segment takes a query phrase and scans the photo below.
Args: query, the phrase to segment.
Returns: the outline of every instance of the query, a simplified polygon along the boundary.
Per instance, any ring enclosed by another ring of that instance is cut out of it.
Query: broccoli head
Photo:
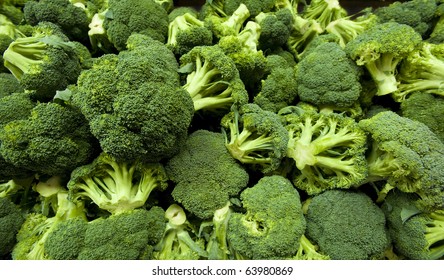
[[[13,249],[17,241],[16,236],[25,218],[20,209],[12,202],[6,197],[0,197],[0,257],[4,257],[8,255]]]

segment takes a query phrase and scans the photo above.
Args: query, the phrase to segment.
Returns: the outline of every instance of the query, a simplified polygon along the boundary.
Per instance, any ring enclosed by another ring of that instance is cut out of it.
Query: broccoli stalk
[[[318,22],[312,19],[306,19],[296,14],[294,17],[293,25],[293,29],[291,31],[290,36],[287,42],[287,45],[290,51],[298,58],[300,58],[306,47],[313,39],[324,31],[321,26]]]
[[[74,199],[84,197],[89,198],[102,209],[106,210],[114,214],[126,212],[143,206],[153,190],[157,188],[162,189],[166,188],[166,175],[163,168],[160,164],[144,164],[136,162],[118,162],[109,155],[103,153],[91,164],[79,167],[73,171],[68,187]]]
[[[302,13],[303,18],[316,20],[319,24],[324,31],[327,25],[328,26],[330,22],[347,16],[347,11],[343,8],[341,6],[338,0],[312,0],[309,5],[307,5]]]
[[[299,241],[299,248],[296,254],[293,258],[293,259],[300,260],[330,260],[330,257],[326,255],[319,252],[319,246],[310,241],[303,233]]]
[[[343,49],[347,43],[351,41],[364,31],[369,28],[376,23],[377,19],[375,15],[372,14],[366,17],[360,18],[356,20],[351,19],[351,17],[342,17],[330,22],[325,28],[326,32],[332,34],[336,35],[339,39],[339,44]]]
[[[169,24],[169,32],[168,37],[167,44],[174,46],[177,44],[177,37],[180,32],[188,30],[194,27],[204,27],[204,22],[200,20],[193,15],[189,13],[185,13],[184,15],[178,16]]]
[[[226,16],[224,12],[219,14],[219,9],[215,9],[214,12],[207,16],[205,19],[213,32],[214,36],[217,38],[221,38],[225,36],[237,35],[242,28],[245,21],[249,18],[250,14],[247,6],[242,3],[230,16]]]

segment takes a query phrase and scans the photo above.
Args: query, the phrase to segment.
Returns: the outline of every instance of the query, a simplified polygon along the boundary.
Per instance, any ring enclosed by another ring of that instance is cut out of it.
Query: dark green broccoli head
[[[333,259],[340,260],[359,260],[380,259],[390,244],[390,240],[388,232],[386,228],[386,220],[383,212],[367,195],[361,192],[355,192],[348,190],[328,190],[311,198],[306,215],[307,227],[306,236],[319,245],[320,250]]]
[[[277,259],[288,258],[294,255],[298,249],[299,245],[299,240],[305,231],[306,223],[302,211],[302,207],[299,194],[289,180],[280,176],[262,177],[255,185],[242,191],[240,196],[245,213],[233,213],[228,222],[227,237],[229,243],[235,252],[243,256],[248,259]]]
[[[11,252],[17,241],[16,236],[20,228],[25,219],[19,208],[6,197],[0,197],[0,256],[3,257],[7,256]]]
[[[2,98],[6,96],[8,96],[14,93],[19,93],[23,91],[24,90],[19,81],[10,73],[0,73],[0,98]]]
[[[185,144],[182,148],[180,152],[168,161],[166,168],[168,176],[176,185],[173,194],[174,199],[183,205],[185,209],[189,211],[200,218],[205,219],[211,218],[216,210],[223,207],[227,202],[227,198],[236,195],[247,185],[249,178],[248,174],[239,163],[238,164],[225,147],[224,137],[221,133],[217,133],[204,130],[199,130],[190,134]]]
[[[263,12],[259,14],[255,17],[255,21],[259,23],[260,27],[261,27],[260,36],[258,40],[259,48],[265,51],[269,50],[273,50],[280,47],[285,45],[289,37],[290,37],[291,27],[293,23],[293,18],[291,10],[284,8],[275,12],[263,13]]]

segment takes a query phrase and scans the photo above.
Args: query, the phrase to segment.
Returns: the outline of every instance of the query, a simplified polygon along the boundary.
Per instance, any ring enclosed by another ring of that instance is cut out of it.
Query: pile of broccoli
[[[0,2],[0,259],[24,260],[341,260],[444,259],[444,22],[444,1],[438,0],[387,1],[352,13],[337,0],[206,0],[199,7],[179,5],[176,0],[5,0]]]

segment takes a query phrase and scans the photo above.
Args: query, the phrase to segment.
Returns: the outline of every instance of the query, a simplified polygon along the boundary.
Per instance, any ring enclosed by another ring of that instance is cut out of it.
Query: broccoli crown
[[[436,135],[424,124],[399,115],[391,111],[385,111],[379,113],[368,119],[364,119],[359,122],[359,127],[368,133],[371,138],[372,147],[367,158],[369,169],[369,174],[368,181],[374,181],[385,180],[391,185],[404,192],[415,193],[421,197],[421,206],[423,209],[430,210],[442,208],[443,200],[443,179],[440,173],[443,169],[444,160],[443,162],[444,145]]]
[[[105,218],[98,218],[88,223],[84,236],[83,247],[78,255],[78,259],[83,260],[134,260],[144,258],[147,254],[150,255],[147,251],[152,251],[152,247],[161,240],[165,226],[164,210],[160,207],[154,206],[150,210],[138,209],[119,214],[112,215]]]
[[[214,38],[219,39],[225,36],[234,36],[238,34],[242,28],[244,24],[250,16],[250,12],[247,6],[243,3],[242,3],[238,5],[237,4],[235,10],[231,13],[226,13],[222,10],[211,7],[207,12],[201,12],[201,16],[206,25],[212,30]],[[214,0],[213,3],[208,5],[214,5]]]
[[[417,121],[421,122],[428,126],[432,132],[436,134],[440,140],[444,142],[444,126],[440,121],[444,115],[444,99],[439,96],[435,96],[432,94],[424,92],[413,92],[409,97],[402,102],[400,106],[401,108],[402,116]]]
[[[339,0],[312,0],[309,4],[305,6],[301,14],[303,18],[307,19],[314,20],[319,23],[321,28],[324,29],[328,26],[329,23],[333,21],[347,16],[347,12],[340,4]]]
[[[0,128],[12,121],[16,120],[27,119],[31,114],[32,109],[38,104],[33,101],[28,93],[22,92],[16,92],[4,97],[0,98],[0,117],[1,115],[0,124]]]
[[[78,51],[79,45],[73,45],[66,41],[56,35],[50,35],[48,36],[40,34],[33,37],[18,38],[13,42],[9,46],[3,55],[5,65],[18,80],[24,89],[32,91],[34,98],[40,101],[48,101],[54,97],[56,91],[65,89],[68,85],[76,83],[77,78],[82,70],[82,67]]]
[[[275,12],[268,12],[266,13],[262,12],[255,17],[255,21],[259,24],[261,29],[260,34],[258,41],[260,49],[265,51],[272,50],[285,45],[287,41],[290,36],[291,31],[291,27],[293,23],[293,19],[292,12],[288,9],[283,8]]]
[[[411,1],[401,2],[397,1],[387,6],[377,8],[373,13],[377,15],[380,22],[388,22],[392,21],[408,25],[414,28],[417,32],[425,37],[429,34],[428,33],[433,25],[433,21],[437,7],[437,2],[434,0],[409,0]]]
[[[361,184],[367,176],[367,164],[365,158],[365,153],[367,137],[364,131],[358,125],[354,119],[335,113],[320,113],[315,111],[305,110],[299,107],[283,108],[279,113],[289,134],[287,157],[294,160],[296,167],[294,171],[293,183],[300,189],[304,190],[309,194],[317,194],[327,189],[340,188],[348,188]]]
[[[114,0],[108,0],[108,6],[103,23],[103,27],[109,40],[118,51],[125,50],[127,40],[133,32],[149,36],[156,40],[163,42],[165,41],[168,35],[168,15],[165,9],[153,0],[130,0],[126,1]]]
[[[25,219],[19,208],[12,202],[6,197],[0,197],[0,252],[0,256],[3,257],[10,253],[15,245],[17,241],[16,236],[19,230]]]
[[[210,29],[205,26],[204,22],[198,19],[196,15],[188,12],[186,13],[175,17],[169,24],[169,30],[168,35],[167,44],[173,51],[179,57],[188,52],[195,46],[212,45],[213,43],[213,35]]]
[[[397,83],[395,75],[397,67],[402,59],[412,52],[422,40],[421,36],[411,27],[407,25],[394,22],[387,22],[385,23],[377,24],[365,30],[346,45],[345,48],[346,53],[359,65],[364,65],[377,85],[378,90],[377,95],[385,95],[397,91]]]
[[[212,46],[199,46],[195,47],[189,52],[180,58],[181,67],[180,71],[186,80],[183,87],[189,94],[193,100],[195,111],[203,110],[220,112],[221,111],[225,113],[233,104],[238,105],[242,105],[248,102],[248,95],[243,82],[240,78],[238,70],[233,60],[228,56],[224,52],[217,44]]]
[[[271,172],[279,167],[281,161],[286,154],[288,141],[288,133],[282,124],[278,115],[275,113],[261,109],[258,105],[250,103],[242,106],[239,110],[235,109],[223,117],[221,121],[223,128],[227,130],[225,134],[226,142],[226,146],[231,155],[242,163],[248,165],[265,173]]]
[[[147,36],[139,34],[133,34],[128,40],[128,50],[122,51],[118,55],[110,54],[104,55],[96,59],[91,69],[83,71],[78,80],[78,88],[73,97],[74,103],[78,105],[90,124],[92,133],[99,141],[102,149],[107,153],[120,160],[132,160],[141,159],[147,161],[156,161],[164,158],[168,158],[175,154],[185,138],[194,113],[193,102],[185,90],[180,87],[179,78],[177,71],[178,65],[173,53],[163,44]]]
[[[253,186],[242,191],[240,196],[245,213],[233,213],[228,222],[228,230],[227,228],[228,241],[237,253],[249,259],[279,259],[293,256],[297,252],[299,245],[299,240],[305,231],[306,223],[302,210],[301,200],[298,192],[287,178],[275,175],[273,176],[263,177]]]
[[[24,15],[21,7],[16,2],[17,1],[2,1],[0,4],[0,14],[3,15],[9,19],[12,23],[16,25],[20,24],[23,20],[24,19]]]
[[[236,195],[247,185],[249,178],[248,174],[240,164],[235,161],[226,148],[223,134],[204,130],[197,130],[189,135],[185,144],[179,153],[169,160],[166,166],[168,177],[176,184],[172,192],[173,198],[179,203],[188,211],[202,219],[207,219],[212,217],[215,210],[222,208],[227,202],[230,197]]]
[[[306,215],[307,227],[306,236],[319,245],[320,250],[334,260],[357,260],[380,259],[390,244],[390,240],[388,232],[386,228],[386,220],[383,212],[365,193],[348,190],[326,190],[326,191],[311,198]]]
[[[386,216],[388,229],[394,245],[395,250],[404,256],[410,259],[420,259],[424,260],[439,259],[444,255],[444,247],[442,242],[444,237],[444,212],[439,210],[429,213],[422,213],[416,206],[416,196],[413,194],[409,194],[397,191],[393,191],[388,194],[381,208],[384,212]]]
[[[88,162],[94,153],[94,141],[83,116],[80,111],[73,107],[68,105],[63,105],[56,103],[39,103],[31,110],[28,118],[24,119],[17,119],[7,123],[3,128],[3,132],[0,137],[2,143],[0,148],[0,152],[4,159],[18,167],[49,175],[61,175],[68,174],[75,168]]]
[[[19,93],[23,91],[24,90],[19,81],[10,73],[0,73],[0,98],[2,98],[10,95],[14,93]]]
[[[163,166],[159,163],[125,162],[117,161],[112,157],[105,153],[101,153],[92,163],[78,167],[72,172],[70,181],[68,183],[69,193],[73,200],[85,198],[93,201],[101,209],[114,213],[120,213],[129,211],[144,206],[149,196],[154,189],[163,190],[167,187],[167,178]]]
[[[399,81],[398,90],[392,94],[395,101],[402,102],[411,93],[417,91],[425,92],[434,94],[444,96],[444,73],[444,44],[434,44],[426,42],[423,42],[420,46],[409,54],[401,63],[398,76],[397,77]]]
[[[296,68],[290,65],[283,56],[275,54],[267,56],[268,66],[270,73],[261,80],[259,91],[253,98],[253,103],[259,105],[262,109],[277,113],[281,109],[294,103],[298,95],[298,89],[296,79]]]
[[[297,67],[296,74],[296,81],[298,90],[298,94],[301,101],[308,102],[320,106],[327,105],[341,107],[349,107],[359,99],[361,93],[360,74],[360,68],[358,68],[353,60],[352,61],[338,44],[331,42],[327,42],[318,46],[300,60]]]
[[[224,12],[228,15],[232,15],[238,8],[241,4],[243,4],[247,7],[250,12],[251,17],[256,17],[259,13],[264,12],[271,12],[274,8],[277,1],[275,0],[265,0],[261,1],[249,0],[222,0],[223,8]]]
[[[85,41],[87,36],[89,21],[87,14],[83,9],[75,5],[68,0],[42,0],[38,1],[34,0],[30,0],[25,3],[23,10],[26,22],[34,26],[41,22],[51,22],[60,26],[71,40]]]

